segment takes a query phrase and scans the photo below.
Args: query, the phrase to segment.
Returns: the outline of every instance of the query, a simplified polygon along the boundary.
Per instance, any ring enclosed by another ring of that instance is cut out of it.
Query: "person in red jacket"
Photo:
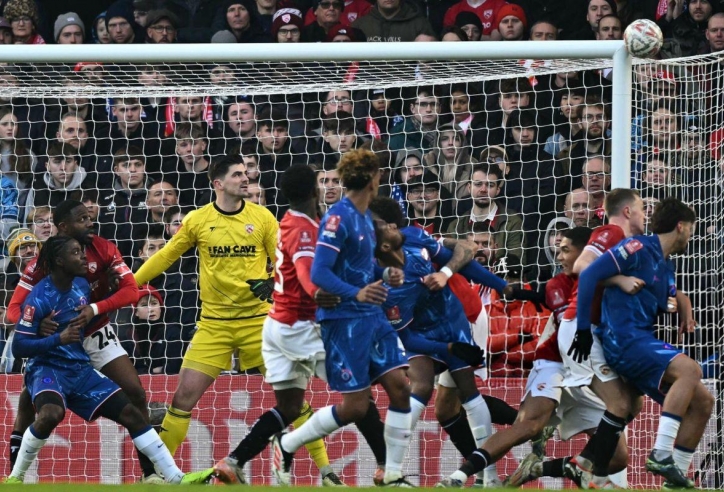
[[[525,377],[531,369],[536,347],[550,314],[550,309],[530,301],[508,300],[501,298],[499,294],[493,291],[489,308],[489,325],[488,352],[491,357],[489,371],[491,377]],[[521,283],[524,290],[532,290],[529,284],[525,283],[522,277],[522,269],[519,258],[514,255],[510,254],[500,259],[496,266],[499,274],[503,274],[509,283]]]

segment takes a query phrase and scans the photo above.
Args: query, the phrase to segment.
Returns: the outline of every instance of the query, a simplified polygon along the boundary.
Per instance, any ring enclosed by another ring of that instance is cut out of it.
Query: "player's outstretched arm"
[[[196,244],[193,225],[189,223],[189,218],[194,217],[194,213],[192,211],[184,220],[182,226],[167,244],[160,250],[146,261],[136,273],[134,278],[138,287],[151,281],[166,270],[187,251]]]
[[[507,285],[506,281],[495,275],[478,263],[479,262],[471,261],[458,272],[467,279],[479,284],[492,288],[502,294]],[[453,252],[443,246],[432,259],[437,263],[442,264],[446,264],[452,258]]]

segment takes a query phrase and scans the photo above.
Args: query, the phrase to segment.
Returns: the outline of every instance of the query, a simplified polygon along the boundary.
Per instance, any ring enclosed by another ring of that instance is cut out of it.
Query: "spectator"
[[[529,39],[532,41],[554,41],[558,39],[558,27],[549,19],[540,19],[532,24],[530,30]]]
[[[564,204],[564,216],[573,222],[575,227],[594,227],[598,225],[592,200],[591,196],[584,188],[577,188],[566,194]]]
[[[93,42],[95,44],[110,44],[111,40],[110,35],[107,28],[106,20],[106,16],[107,12],[104,11],[100,14],[94,19],[92,34]]]
[[[553,135],[547,138],[544,149],[548,155],[552,157],[556,156],[571,146],[573,137],[581,130],[581,108],[585,100],[586,89],[579,83],[567,90],[563,89],[559,91],[560,97],[552,118],[553,124]],[[555,94],[553,100],[557,99]]]
[[[85,39],[85,25],[77,13],[72,12],[59,15],[54,24],[54,39],[57,44],[83,44]]]
[[[302,15],[299,10],[291,8],[283,8],[274,13],[272,24],[272,33],[273,41],[278,43],[301,42],[303,23]]]
[[[40,207],[33,208],[29,211],[26,223],[29,230],[43,243],[50,237],[57,234],[57,230],[53,220],[53,214],[52,209],[48,206],[38,206]]]
[[[181,338],[181,328],[179,324],[164,316],[164,303],[163,296],[152,286],[148,284],[139,287],[138,300],[133,307],[130,337],[123,336],[122,344],[133,360],[136,370],[141,374],[176,374],[180,371],[184,348],[184,344]],[[123,333],[128,333],[128,329],[118,328]]]
[[[429,21],[411,0],[379,0],[372,8],[368,14],[354,21],[352,26],[364,32],[368,42],[406,42],[415,41],[419,35],[435,36],[435,34]]]
[[[399,203],[404,213],[406,213],[408,206],[406,199],[406,183],[413,178],[422,175],[424,170],[422,153],[416,149],[402,149],[396,153],[392,179],[393,183],[389,195]]]
[[[335,165],[339,162],[343,154],[358,147],[360,142],[355,132],[355,121],[351,114],[343,111],[338,111],[334,116],[326,118],[323,123],[323,137],[324,143],[322,149],[322,156],[317,160],[325,162],[329,161]]]
[[[367,96],[369,101],[369,116],[366,121],[366,132],[374,138],[388,143],[391,129],[405,119],[394,110],[392,103],[391,90],[379,89],[370,89]]]
[[[347,90],[334,90],[326,92],[320,94],[321,107],[320,118],[323,121],[330,117],[335,116],[339,112],[350,115],[354,115],[354,103],[351,92]],[[306,127],[304,131],[306,136],[306,150],[313,160],[317,160],[324,144],[323,133],[324,129],[321,121],[310,118],[306,123]],[[355,131],[361,134],[357,129],[355,124]]]
[[[266,206],[265,196],[265,192],[258,182],[249,182],[247,189],[248,198],[246,200],[257,205]]]
[[[184,218],[187,214],[177,205],[168,207],[164,213],[163,220],[165,227],[165,233],[168,238],[173,237],[181,227]]]
[[[162,168],[162,172],[165,178],[179,190],[178,202],[183,206],[198,208],[211,202],[212,198],[211,187],[207,172],[210,162],[207,152],[208,140],[201,125],[197,123],[179,123],[176,128],[174,136],[176,142],[175,149],[175,157],[166,160]]]
[[[257,127],[255,118],[256,108],[252,99],[248,96],[237,96],[224,104],[223,109],[223,118],[224,122],[222,138],[213,141],[211,155],[216,156],[226,155],[235,147],[239,148],[249,142],[256,144]]]
[[[705,36],[708,43],[709,51],[713,53],[724,51],[724,13],[716,13],[710,17],[707,25],[707,29],[705,33]]]
[[[139,25],[135,22],[132,10],[130,4],[123,0],[118,0],[109,7],[106,12],[106,26],[110,39],[110,43],[121,44],[125,44],[142,43],[144,40],[144,36]]]
[[[17,228],[11,232],[6,241],[8,254],[10,258],[11,262],[6,268],[5,272],[6,276],[6,282],[5,286],[6,290],[12,291],[15,287],[20,279],[20,275],[28,265],[38,254],[42,245],[41,241],[28,229],[24,228]]]
[[[130,257],[133,249],[133,241],[146,236],[149,219],[146,205],[148,189],[151,183],[146,172],[146,159],[140,148],[131,146],[125,149],[120,149],[114,153],[113,166],[114,181],[112,190],[105,190],[99,198],[99,213],[100,235],[104,237],[114,238],[119,249],[124,257]]]
[[[450,109],[453,116],[453,121],[456,126],[460,128],[464,135],[467,135],[467,131],[473,119],[473,115],[469,93],[469,88],[467,84],[455,84],[451,86],[450,93]]]
[[[339,23],[341,14],[344,8],[344,4],[343,0],[314,0],[313,10],[315,15],[315,20],[303,29],[302,37],[305,42],[323,42],[327,40],[327,34],[333,26]]]
[[[249,180],[249,182],[258,182],[260,178],[259,164],[259,156],[255,153],[255,149],[250,145],[241,147],[241,149],[243,162],[246,167],[247,171],[247,177]]]
[[[13,112],[12,106],[0,107],[0,172],[14,184],[18,191],[18,204],[25,204],[27,190],[30,186],[32,181],[32,174],[36,167],[36,159],[34,155],[19,135],[18,119]]]
[[[661,58],[675,58],[696,55],[707,51],[707,43],[706,32],[709,18],[715,13],[711,0],[690,0],[685,11],[669,23],[665,21],[660,21],[665,38],[665,42],[661,49]]]
[[[498,11],[495,17],[495,25],[501,36],[501,40],[508,41],[522,40],[525,39],[528,23],[524,10],[520,7],[514,4],[508,4],[501,7]]]
[[[446,42],[455,42],[468,41],[467,34],[461,29],[456,26],[450,26],[443,29],[441,33],[441,41]]]
[[[667,197],[672,196],[681,197],[681,191],[680,189],[681,181],[679,177],[672,168],[667,155],[663,153],[648,155],[643,168],[641,188],[643,193],[648,197],[654,197],[660,200]]]
[[[513,0],[510,2],[522,7],[526,13],[526,17],[531,23],[545,18],[555,20],[559,33],[558,39],[570,39],[570,34],[580,28],[581,20],[586,16],[587,2],[579,0],[563,0],[542,2],[539,0]]]
[[[472,134],[471,141],[474,149],[478,151],[483,147],[493,145],[497,146],[505,143],[506,130],[508,126],[508,119],[514,110],[527,108],[531,105],[534,94],[530,82],[526,77],[517,79],[505,79],[498,82],[499,93],[497,97],[498,107],[493,110],[482,112],[474,118],[471,124]],[[494,95],[489,97],[493,99]]]
[[[289,137],[289,123],[284,112],[275,110],[262,113],[257,124],[257,138],[258,142],[257,151],[259,157],[260,185],[264,188],[267,207],[277,218],[281,217],[289,206],[283,196],[277,194],[282,173],[294,163],[303,163],[303,156],[292,154],[291,147],[291,141]]]
[[[581,40],[595,40],[599,22],[603,17],[609,15],[617,13],[617,6],[615,0],[588,0],[588,6],[586,12],[586,17],[587,25],[578,29],[569,36],[566,39]]]
[[[177,34],[179,27],[179,22],[177,17],[170,11],[166,9],[161,9],[157,10],[153,10],[149,12],[144,26],[146,26],[146,42],[152,44],[162,44],[175,43],[177,40]]]
[[[482,36],[483,26],[481,19],[476,13],[467,11],[460,11],[455,17],[454,26],[459,28],[465,32],[469,41],[480,41]],[[467,6],[467,0],[463,1]],[[454,5],[451,9],[455,7]]]
[[[490,334],[488,340],[488,352],[490,357],[489,374],[493,377],[525,377],[531,369],[537,344],[551,313],[548,309],[531,301],[505,300],[496,291],[492,290],[488,309]],[[514,255],[509,254],[499,259],[494,270],[510,284],[518,284],[524,290],[532,290],[531,286],[524,280],[521,260]]]
[[[46,44],[45,41],[37,31],[39,26],[39,21],[38,10],[34,0],[8,0],[4,8],[3,15],[11,25],[15,44]]]
[[[489,225],[483,222],[475,222],[467,234],[467,239],[475,243],[478,248],[473,259],[486,268],[491,270],[498,257],[498,246],[494,235],[490,230]],[[502,252],[503,257],[506,252]]]
[[[271,37],[270,33],[273,32],[273,21],[271,30],[265,32],[263,25],[257,19],[257,4],[252,0],[228,0],[222,4],[222,10],[225,16],[225,24],[224,28],[233,34],[237,43],[262,43],[271,42]]]
[[[570,176],[570,189],[580,188],[582,184],[583,166],[588,159],[595,156],[611,156],[611,143],[608,133],[610,123],[609,108],[602,103],[590,99],[581,107],[580,130],[573,138],[572,146],[558,154],[557,159],[561,161]]]
[[[443,25],[445,27],[456,25],[459,14],[464,12],[473,14],[478,18],[477,28],[479,32],[478,39],[469,39],[472,40],[500,40],[500,34],[497,28],[497,23],[493,23],[502,7],[506,5],[505,1],[501,0],[486,0],[480,1],[460,0],[448,9],[444,16]],[[473,24],[471,19],[467,18],[466,24]]]
[[[416,93],[415,98],[410,101],[409,107],[410,115],[392,129],[388,147],[393,151],[405,148],[414,148],[426,152],[433,149],[437,140],[437,129],[439,113],[441,108],[440,101],[431,87],[418,87]]]
[[[341,200],[343,190],[338,172],[336,168],[329,165],[325,165],[317,170],[316,174],[319,192],[319,202],[320,210],[323,214],[327,212],[331,206]]]
[[[623,29],[622,22],[615,13],[614,14],[604,15],[599,21],[596,32],[596,40],[621,40],[623,37]]]
[[[19,217],[20,209],[18,203],[18,191],[13,181],[2,173],[0,173],[0,240],[5,241],[12,229],[18,227],[19,223]]]
[[[592,201],[592,207],[599,221],[603,224],[604,214],[603,206],[606,194],[610,191],[611,181],[611,167],[610,158],[606,157],[591,157],[585,164],[583,170],[582,187],[590,194]]]
[[[681,149],[681,131],[684,126],[681,122],[682,118],[677,102],[663,101],[653,106],[648,116],[648,120],[644,130],[645,147],[643,153],[675,152]]]
[[[256,15],[255,23],[257,23],[261,26],[264,33],[271,34],[272,20],[274,13],[278,10],[277,0],[255,0],[255,12],[251,13]],[[229,0],[225,3],[228,5],[228,2],[239,1],[237,0]]]
[[[0,17],[0,44],[14,44],[13,32],[11,24],[4,17]]]
[[[98,218],[99,214],[98,195],[98,189],[91,189],[89,190],[84,190],[82,195],[81,202],[86,206],[91,221],[94,225],[96,234],[98,231]]]
[[[406,200],[409,205],[407,215],[410,220],[410,225],[421,228],[431,235],[439,236],[447,230],[454,217],[451,204],[452,198],[446,188],[441,187],[436,175],[428,171],[422,175],[408,180],[406,188]]]
[[[447,233],[459,237],[471,232],[475,224],[484,224],[491,233],[495,235],[496,244],[504,249],[506,253],[511,253],[522,259],[524,248],[524,237],[521,216],[514,211],[507,209],[503,204],[499,204],[496,200],[500,195],[503,184],[503,173],[497,165],[487,163],[477,164],[473,167],[471,179],[466,183],[473,202],[472,209],[469,216],[460,216],[448,226]]]
[[[365,42],[366,40],[363,32],[358,29],[339,23],[330,29],[327,35],[326,42]],[[350,65],[351,67],[355,65]]]
[[[158,224],[152,224],[149,228],[144,238],[140,239],[137,243],[138,248],[137,257],[133,261],[133,272],[137,271],[143,263],[160,251],[165,245],[167,241],[163,234],[165,229],[158,226]]]
[[[178,205],[178,192],[171,183],[164,181],[160,181],[150,185],[147,196],[146,205],[150,213],[149,218],[150,222],[162,223],[165,212],[169,207]]]
[[[436,146],[428,153],[424,157],[426,167],[435,173],[441,183],[456,200],[461,200],[470,196],[470,191],[466,184],[469,180],[472,166],[477,161],[471,157],[471,151],[463,132],[451,123],[447,123],[439,127],[437,134],[438,136]],[[457,202],[454,207],[457,209]]]
[[[65,200],[80,200],[83,188],[95,188],[95,180],[80,165],[80,160],[77,149],[68,144],[64,144],[58,141],[51,141],[48,147],[48,159],[46,165],[47,171],[41,174],[37,174],[33,182],[32,188],[29,192],[26,204],[26,210],[37,207],[46,206],[53,208]]]
[[[158,8],[159,1],[155,0],[133,0],[133,17],[135,22],[140,26],[145,28],[149,26],[148,19],[149,13],[154,10]]]

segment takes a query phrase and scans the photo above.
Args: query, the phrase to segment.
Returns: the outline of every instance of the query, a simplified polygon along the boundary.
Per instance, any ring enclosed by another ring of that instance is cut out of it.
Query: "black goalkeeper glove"
[[[575,336],[567,353],[570,356],[577,362],[581,363],[589,358],[593,341],[593,336],[591,330],[586,329],[584,330],[577,330]]]
[[[473,367],[477,367],[483,365],[485,354],[484,350],[476,345],[460,342],[452,342],[450,348],[450,353],[454,356]]]
[[[272,296],[274,288],[274,278],[269,278],[267,279],[252,279],[245,281],[249,284],[251,292],[254,296],[263,301],[270,303],[272,303]]]

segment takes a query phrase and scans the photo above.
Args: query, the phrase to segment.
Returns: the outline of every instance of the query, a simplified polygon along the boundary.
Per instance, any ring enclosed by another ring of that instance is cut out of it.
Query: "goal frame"
[[[123,63],[278,62],[341,62],[354,60],[377,61],[393,60],[412,61],[454,60],[561,59],[612,59],[613,72],[612,87],[612,155],[611,188],[630,188],[631,164],[632,90],[632,58],[621,41],[556,41],[552,42],[512,41],[511,42],[427,43],[406,42],[398,43],[325,43],[214,44],[72,45],[0,45],[0,63],[76,63],[80,61],[93,61],[107,63]]]

